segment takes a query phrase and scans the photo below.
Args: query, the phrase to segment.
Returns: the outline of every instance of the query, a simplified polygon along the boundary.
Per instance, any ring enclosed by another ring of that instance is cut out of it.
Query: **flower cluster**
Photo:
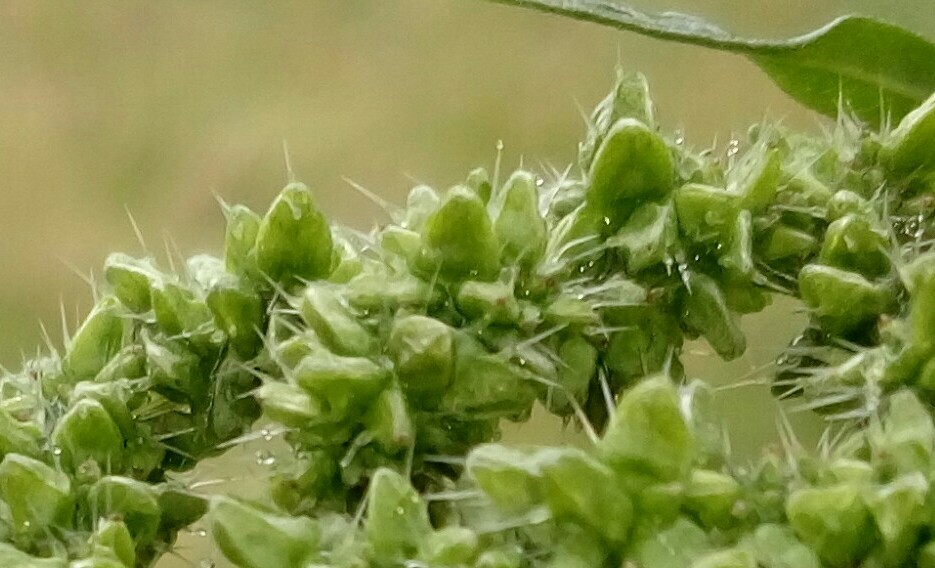
[[[306,185],[291,182],[262,216],[241,205],[228,207],[224,257],[195,256],[179,269],[120,254],[109,256],[97,305],[60,354],[53,351],[0,378],[0,565],[16,567],[109,568],[149,566],[172,546],[178,531],[205,515],[222,554],[241,568],[461,567],[820,568],[935,566],[934,424],[930,413],[935,384],[935,255],[931,250],[935,180],[935,96],[890,131],[877,134],[843,113],[832,132],[816,138],[760,124],[721,154],[687,148],[680,136],[660,135],[644,78],[623,75],[594,112],[575,167],[545,176],[522,170],[503,177],[478,168],[447,192],[416,186],[390,223],[366,233],[327,222]],[[793,295],[809,307],[810,325],[777,361],[773,390],[835,420],[834,437],[815,455],[788,447],[749,466],[733,463],[706,384],[686,380],[680,361],[683,341],[703,337],[723,359],[735,359],[747,349],[738,318],[767,307],[773,294]],[[174,474],[239,443],[262,414],[281,425],[293,454],[276,464],[263,505],[228,496],[205,499],[176,482]],[[588,431],[593,447],[519,447],[495,444],[503,420],[524,421],[537,404]]]

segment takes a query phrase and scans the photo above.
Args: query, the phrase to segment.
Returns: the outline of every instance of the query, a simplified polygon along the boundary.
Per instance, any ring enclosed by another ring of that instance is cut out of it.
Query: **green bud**
[[[393,385],[383,391],[374,402],[369,411],[365,421],[368,431],[372,433],[375,442],[386,452],[391,454],[407,448],[414,442],[415,433],[407,402],[402,390],[397,385]]]
[[[614,471],[583,451],[573,448],[561,448],[547,453],[541,462],[542,489],[545,501],[555,517],[573,520],[596,532],[610,543],[621,544],[626,542],[633,519],[633,505],[630,498],[621,486]]]
[[[75,513],[75,507],[71,484],[68,476],[35,459],[16,454],[7,454],[0,464],[0,495],[8,506],[15,529],[30,533],[42,533],[51,526],[70,527]]]
[[[387,344],[387,351],[395,365],[396,372],[407,393],[418,404],[429,407],[442,396],[452,379],[454,364],[453,342],[451,329],[446,325],[432,318],[416,315],[395,318]]]
[[[819,255],[821,263],[859,273],[867,278],[874,278],[886,275],[892,269],[888,253],[890,249],[889,239],[884,232],[874,229],[866,219],[853,215],[847,215],[834,222],[827,228]]]
[[[859,274],[831,267],[811,264],[805,266],[799,274],[798,282],[800,294],[804,303],[810,308],[826,330],[832,334],[846,335],[874,322],[882,314],[893,308],[894,293],[881,284],[873,284]]]
[[[935,168],[935,158],[932,154],[931,150],[935,137],[935,94],[917,108],[905,116],[900,123],[887,137],[881,150],[883,159],[894,172],[905,174],[910,174],[918,171],[925,172]]]
[[[125,329],[124,317],[115,298],[107,296],[98,303],[71,339],[62,361],[62,369],[67,375],[76,379],[93,379],[122,347]]]
[[[722,188],[694,183],[689,183],[677,189],[674,194],[674,200],[680,232],[694,241],[705,242],[719,239],[730,235],[739,209],[737,196]]]
[[[180,339],[173,339],[157,336],[150,336],[144,333],[142,338],[146,351],[150,379],[156,391],[173,400],[183,400],[196,401],[203,400],[207,395],[209,377],[202,367],[202,360],[187,341]]]
[[[442,528],[430,534],[423,545],[423,550],[420,556],[431,566],[460,566],[471,565],[477,555],[479,546],[478,535],[471,529],[464,527],[451,526]]]
[[[146,362],[145,351],[143,347],[137,344],[132,344],[126,346],[112,358],[98,374],[93,381],[97,383],[104,383],[126,379],[135,379],[140,378],[146,375]]]
[[[118,518],[122,520],[137,543],[141,544],[153,542],[160,526],[161,510],[153,487],[145,483],[130,478],[115,476],[105,476],[91,487],[88,497],[88,501],[96,518]]]
[[[692,473],[685,492],[685,507],[697,517],[704,527],[727,527],[735,520],[733,515],[734,507],[740,497],[740,486],[733,477],[712,470],[694,469]]]
[[[548,324],[558,326],[569,327],[573,329],[579,329],[585,326],[599,324],[599,318],[589,301],[566,294],[559,296],[546,307],[542,314]]]
[[[682,298],[682,305],[686,324],[701,333],[716,352],[725,360],[732,360],[742,355],[746,348],[746,340],[735,315],[729,310],[723,293],[715,280],[709,276],[695,272],[689,272],[685,293]]]
[[[375,340],[371,335],[342,303],[337,294],[328,287],[313,284],[308,287],[303,295],[301,306],[302,317],[327,346],[340,355],[359,356],[367,355],[375,350]]]
[[[539,212],[539,198],[535,176],[529,172],[517,171],[510,177],[499,191],[493,204],[494,230],[501,247],[501,261],[506,265],[516,263],[527,267],[535,264],[541,257],[545,248],[547,236],[546,224]]]
[[[266,512],[246,503],[223,496],[214,496],[210,502],[209,523],[215,540],[223,554],[239,568],[294,568],[306,565],[318,550],[319,530],[314,521],[306,517],[281,516]]]
[[[120,379],[104,383],[99,383],[86,381],[76,384],[68,399],[72,406],[82,399],[92,399],[100,403],[118,426],[122,434],[127,437],[135,434],[136,428],[130,407],[131,401],[136,393],[130,379]]]
[[[846,568],[857,565],[875,544],[876,536],[872,517],[863,500],[861,486],[849,483],[827,487],[798,489],[789,495],[786,505],[786,512],[790,523],[799,538],[816,552],[823,562],[832,568]]]
[[[821,568],[821,564],[813,551],[798,540],[792,530],[785,526],[773,524],[765,524],[758,527],[748,542],[748,546],[753,552],[759,565],[765,568]]]
[[[587,195],[587,202],[597,212],[609,221],[611,231],[619,229],[641,202],[658,200],[664,197],[671,191],[674,181],[674,169],[669,151],[664,141],[642,122],[631,118],[624,118],[615,122],[606,135],[597,151],[590,168],[588,177],[590,184]]]
[[[513,288],[510,284],[502,282],[481,282],[470,280],[465,282],[458,288],[457,303],[459,311],[470,319],[481,319],[496,324],[510,324],[517,321],[520,316],[520,307],[513,293]]]
[[[426,220],[422,232],[428,260],[431,266],[430,273],[437,267],[442,277],[448,280],[460,280],[471,278],[487,281],[495,279],[499,272],[500,246],[483,201],[467,187],[457,186],[447,194],[439,207]]]
[[[257,268],[254,249],[261,224],[261,217],[244,205],[237,204],[225,210],[227,223],[225,234],[224,257],[224,265],[227,271],[242,277],[254,277]]]
[[[424,544],[432,531],[426,506],[408,480],[390,469],[380,468],[374,474],[371,480],[368,493],[368,515],[365,529],[366,537],[372,548],[374,557],[385,563],[397,562],[414,556]]]
[[[160,277],[149,259],[139,260],[121,253],[112,253],[106,260],[104,266],[104,272],[106,280],[113,290],[114,295],[119,299],[121,303],[133,312],[140,313],[148,311],[151,305],[151,297],[150,290],[153,282]]]
[[[206,297],[206,303],[212,314],[216,327],[226,334],[234,351],[243,359],[249,359],[256,355],[262,345],[261,335],[265,313],[262,300],[255,290],[246,285],[239,279],[232,275],[225,274],[223,278],[219,278],[210,288]]]
[[[588,132],[585,140],[579,144],[579,164],[583,170],[588,170],[600,145],[610,130],[620,118],[633,117],[652,128],[656,127],[653,104],[649,94],[649,86],[645,76],[639,73],[627,73],[618,67],[614,86],[611,92],[597,105],[588,121]]]
[[[62,463],[65,467],[74,470],[89,460],[93,460],[106,472],[118,472],[122,470],[124,457],[124,439],[117,425],[111,416],[97,400],[86,398],[77,401],[60,419],[51,435],[52,442],[61,450]]]
[[[256,237],[256,258],[259,269],[273,281],[288,286],[296,285],[299,280],[315,280],[327,277],[331,271],[333,240],[327,221],[319,210],[310,190],[303,183],[290,183],[279,194],[262,220]]]
[[[661,204],[648,203],[637,208],[616,235],[607,240],[607,244],[621,249],[626,260],[627,272],[633,274],[665,262],[671,258],[678,244],[678,222],[675,215],[675,209],[671,200]]]
[[[598,447],[607,463],[623,474],[634,473],[665,481],[682,479],[687,475],[694,455],[692,435],[679,408],[678,393],[667,376],[658,375],[642,381],[624,393]]]

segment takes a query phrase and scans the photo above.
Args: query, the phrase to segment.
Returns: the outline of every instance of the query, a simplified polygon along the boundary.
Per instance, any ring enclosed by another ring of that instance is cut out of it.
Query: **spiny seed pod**
[[[296,384],[311,394],[320,398],[328,403],[328,408],[335,418],[341,418],[363,406],[381,391],[389,379],[389,371],[368,359],[360,357],[344,357],[323,350],[303,359],[292,372],[292,378]]]
[[[514,295],[513,286],[508,283],[500,282],[490,282],[466,281],[459,287],[456,301],[460,312],[471,319],[482,319],[495,324],[510,324],[519,320],[520,314],[520,307]]]
[[[214,283],[208,291],[205,302],[212,314],[215,325],[226,334],[235,352],[243,359],[249,359],[256,355],[262,345],[261,336],[265,314],[261,298],[256,291],[236,277],[229,275],[225,275]]]
[[[391,454],[407,448],[412,444],[415,436],[415,431],[407,402],[401,388],[396,384],[383,390],[372,405],[365,420],[368,431],[372,434],[376,443],[385,451]]]
[[[869,279],[877,278],[885,275],[892,269],[889,252],[890,247],[889,240],[885,232],[875,229],[867,219],[850,214],[842,217],[828,226],[818,257],[821,263],[858,273]]]
[[[608,221],[609,229],[618,230],[641,202],[660,200],[671,191],[674,181],[674,170],[670,154],[663,140],[640,121],[632,118],[624,118],[617,121],[609,131],[598,149],[588,174],[589,184],[586,203]]]
[[[481,199],[485,204],[490,201],[493,189],[486,169],[480,167],[474,169],[469,173],[465,182],[466,186],[474,191]]]
[[[263,218],[258,230],[256,240],[256,256],[258,268],[273,281],[288,287],[298,284],[300,280],[315,280],[327,277],[331,271],[333,240],[328,223],[320,211],[308,187],[300,183],[290,183],[279,194]]]
[[[769,147],[763,138],[747,152],[728,173],[727,184],[728,190],[739,195],[739,207],[757,213],[764,211],[774,200],[778,187],[781,171],[781,157],[779,151]]]
[[[543,503],[543,486],[535,448],[513,448],[497,444],[485,444],[473,448],[467,457],[465,468],[467,473],[498,509],[506,512],[521,513]],[[544,449],[545,452],[556,452],[558,449]]]
[[[434,189],[425,185],[418,185],[411,189],[407,197],[406,210],[406,216],[402,227],[415,231],[420,231],[429,217],[439,206],[441,199]]]

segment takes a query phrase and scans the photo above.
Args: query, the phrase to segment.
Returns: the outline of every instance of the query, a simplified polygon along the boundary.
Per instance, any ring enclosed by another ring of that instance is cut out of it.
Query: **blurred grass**
[[[341,0],[197,3],[182,0],[66,3],[49,1],[11,0],[0,4],[0,309],[0,364],[17,367],[21,352],[32,353],[39,340],[38,320],[57,330],[60,301],[72,326],[89,305],[87,286],[73,273],[94,271],[109,251],[141,252],[124,209],[130,211],[142,229],[148,249],[161,257],[167,240],[185,254],[219,252],[223,222],[214,196],[263,209],[286,179],[281,143],[287,140],[295,172],[316,190],[323,207],[334,218],[363,228],[383,219],[382,212],[341,181],[343,175],[398,203],[417,180],[445,189],[474,166],[492,164],[497,139],[506,142],[505,166],[550,164],[561,167],[572,160],[583,126],[578,108],[589,109],[609,88],[614,64],[648,75],[665,129],[683,128],[690,143],[700,146],[726,139],[767,116],[803,128],[815,128],[818,118],[796,106],[749,63],[736,56],[664,43],[583,24],[468,0]],[[643,0],[631,3],[650,10],[682,10],[705,15],[731,29],[749,35],[782,36],[805,31],[840,14],[855,11],[885,16],[920,32],[935,36],[935,13],[929,0]],[[745,360],[726,367],[711,356],[691,356],[688,369],[697,377],[731,379],[769,361],[802,322],[785,316],[786,306],[746,320],[752,347]],[[732,420],[738,453],[751,453],[772,436],[773,424],[762,419],[774,404],[762,388],[726,390],[722,401]],[[207,478],[233,475],[242,481],[261,475],[247,449],[199,471]],[[538,422],[511,430],[514,440],[541,440],[550,427]],[[191,535],[179,549],[186,559],[208,558],[203,539]],[[188,565],[171,557],[163,566]]]

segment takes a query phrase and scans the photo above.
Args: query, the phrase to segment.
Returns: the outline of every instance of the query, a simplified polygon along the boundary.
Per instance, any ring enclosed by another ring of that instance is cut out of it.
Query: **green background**
[[[143,254],[126,211],[139,224],[147,250],[163,261],[167,254],[219,253],[223,223],[216,197],[262,209],[287,180],[282,147],[287,142],[294,172],[314,189],[329,216],[362,229],[386,220],[384,213],[341,179],[346,177],[397,203],[417,181],[445,189],[476,165],[492,166],[497,140],[504,141],[504,166],[561,167],[572,161],[584,127],[582,116],[608,91],[616,64],[648,75],[664,130],[683,129],[688,143],[701,148],[743,133],[748,125],[766,118],[816,131],[824,120],[798,107],[742,57],[677,45],[474,0],[334,0],[269,2],[91,1],[77,3],[8,0],[0,3],[0,285],[0,364],[14,368],[41,343],[40,320],[59,343],[62,312],[70,329],[91,304],[88,284],[109,251]],[[652,11],[676,10],[700,14],[744,35],[777,37],[804,32],[842,13],[857,12],[884,17],[935,37],[935,13],[929,0],[672,0],[631,2]],[[751,347],[742,361],[721,365],[703,343],[689,346],[689,374],[723,383],[755,378],[804,321],[793,303],[785,301],[766,313],[746,318]],[[761,385],[724,390],[720,402],[728,415],[739,460],[775,439],[776,409]],[[204,490],[256,492],[271,448],[254,443],[198,470],[195,480],[215,483]],[[196,528],[160,566],[210,565],[211,548]],[[558,437],[557,425],[540,419],[509,431],[510,440],[534,441]],[[814,440],[820,428],[808,416],[792,415],[804,440]]]

